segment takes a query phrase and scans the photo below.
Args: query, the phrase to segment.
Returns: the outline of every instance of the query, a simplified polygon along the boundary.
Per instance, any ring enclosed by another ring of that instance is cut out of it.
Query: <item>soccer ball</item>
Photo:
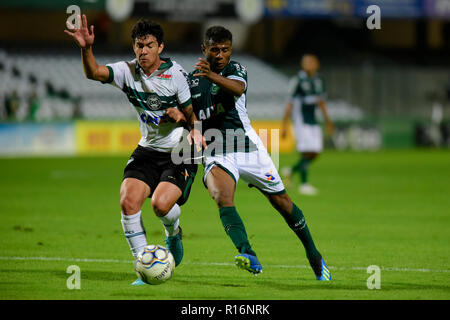
[[[159,245],[147,245],[144,249],[139,252],[135,262],[135,270],[139,278],[145,283],[154,285],[161,284],[170,279],[173,274],[175,267],[175,262],[173,256],[168,249]]]

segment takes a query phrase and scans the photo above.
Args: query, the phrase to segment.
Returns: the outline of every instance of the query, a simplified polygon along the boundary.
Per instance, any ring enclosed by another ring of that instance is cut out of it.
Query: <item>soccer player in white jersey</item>
[[[219,209],[219,214],[223,227],[238,251],[235,260],[237,266],[254,274],[262,273],[262,267],[249,241],[244,224],[235,206],[234,195],[238,179],[242,178],[250,187],[254,187],[263,193],[302,242],[309,262],[318,281],[331,281],[331,275],[320,253],[316,248],[302,212],[292,201],[286,192],[282,181],[274,164],[261,140],[251,125],[246,111],[247,71],[245,66],[231,59],[232,47],[232,33],[222,26],[213,26],[206,31],[202,48],[205,59],[201,58],[195,66],[195,70],[188,75],[194,111],[202,126],[203,134],[208,144],[208,149],[204,151],[204,183]]]
[[[289,182],[294,173],[299,173],[301,181],[299,188],[299,193],[307,195],[316,195],[319,191],[309,183],[308,176],[310,164],[316,159],[323,149],[323,143],[322,130],[316,119],[316,109],[320,108],[322,112],[326,127],[327,134],[331,135],[334,130],[333,124],[329,118],[326,106],[324,84],[323,79],[317,74],[320,66],[318,58],[314,55],[310,54],[305,54],[301,60],[301,69],[296,76],[292,78],[290,86],[290,96],[285,108],[281,136],[282,138],[286,138],[289,119],[293,120],[296,143],[296,148],[300,155],[300,159],[292,168],[288,167],[282,169],[282,174]]]
[[[163,224],[166,232],[166,245],[174,256],[176,265],[180,263],[183,257],[182,234],[179,226],[180,206],[187,200],[197,169],[196,165],[175,164],[171,159],[171,151],[181,142],[183,129],[182,124],[176,116],[167,114],[167,111],[181,109],[183,117],[192,128],[196,119],[195,115],[192,111],[191,97],[187,80],[187,75],[181,66],[168,58],[159,57],[164,48],[162,28],[156,23],[146,20],[141,20],[133,27],[132,34],[133,48],[136,58],[130,61],[125,61],[104,65],[97,64],[92,49],[94,41],[94,26],[88,27],[86,16],[79,17],[80,29],[69,26],[71,31],[65,30],[81,48],[82,62],[86,78],[110,84],[122,90],[136,110],[142,136],[137,147],[132,154],[124,170],[124,177],[120,190],[121,221],[126,239],[134,257],[147,245],[146,235],[142,221],[141,210],[145,200],[150,197],[152,208]],[[199,147],[202,143],[201,132],[193,129],[189,134],[188,139]],[[138,285],[143,284],[138,278],[133,284]]]

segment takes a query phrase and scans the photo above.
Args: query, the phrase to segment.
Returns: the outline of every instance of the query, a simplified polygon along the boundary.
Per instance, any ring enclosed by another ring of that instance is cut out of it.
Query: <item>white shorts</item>
[[[247,152],[241,152],[222,154],[213,156],[205,157],[204,166],[204,175],[203,179],[205,184],[206,177],[210,171],[214,166],[218,166],[229,174],[235,181],[236,185],[240,177],[251,187],[255,187],[268,194],[285,194],[285,189],[283,183],[277,170],[270,156],[264,146],[258,150],[246,153]]]
[[[323,141],[322,130],[320,126],[318,125],[301,124],[294,127],[295,136],[296,142],[296,147],[298,152],[311,152],[320,153],[323,149]]]

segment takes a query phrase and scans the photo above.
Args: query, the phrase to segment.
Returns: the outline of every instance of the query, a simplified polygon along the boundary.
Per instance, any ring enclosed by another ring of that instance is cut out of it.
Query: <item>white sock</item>
[[[141,210],[135,214],[131,215],[124,215],[122,212],[121,217],[122,215],[121,221],[124,232],[124,234],[129,245],[132,253],[135,258],[141,249],[147,245],[146,234],[143,224],[141,214]]]
[[[167,236],[172,236],[176,235],[179,231],[179,217],[181,213],[181,210],[178,204],[175,204],[165,216],[159,218],[161,221],[165,229],[166,235]]]

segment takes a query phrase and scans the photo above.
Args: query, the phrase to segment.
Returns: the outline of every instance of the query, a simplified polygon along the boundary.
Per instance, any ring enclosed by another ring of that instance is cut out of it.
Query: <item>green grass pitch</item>
[[[214,203],[201,183],[202,168],[194,184],[190,199],[182,209],[181,223],[184,233],[185,257],[172,279],[163,285],[134,287],[129,284],[135,279],[130,251],[122,233],[120,221],[119,188],[127,156],[113,157],[0,159],[0,299],[277,299],[450,299],[450,151],[414,151],[352,152],[325,152],[311,168],[310,179],[320,190],[320,195],[315,197],[300,196],[293,185],[288,191],[295,203],[303,210],[313,236],[332,273],[333,281],[328,284],[316,281],[306,259],[303,247],[278,214],[260,193],[240,182],[237,188],[235,203],[244,221],[252,244],[264,268],[264,272],[256,277],[233,266],[235,249],[223,229]],[[164,244],[163,227],[151,210],[150,203],[146,202],[143,213],[149,243]],[[381,267],[381,289],[368,290],[367,285],[367,268],[370,264]],[[69,265],[78,265],[81,271],[81,290],[69,290],[66,285],[69,275],[66,271]],[[297,154],[280,156],[281,166],[295,163]]]

